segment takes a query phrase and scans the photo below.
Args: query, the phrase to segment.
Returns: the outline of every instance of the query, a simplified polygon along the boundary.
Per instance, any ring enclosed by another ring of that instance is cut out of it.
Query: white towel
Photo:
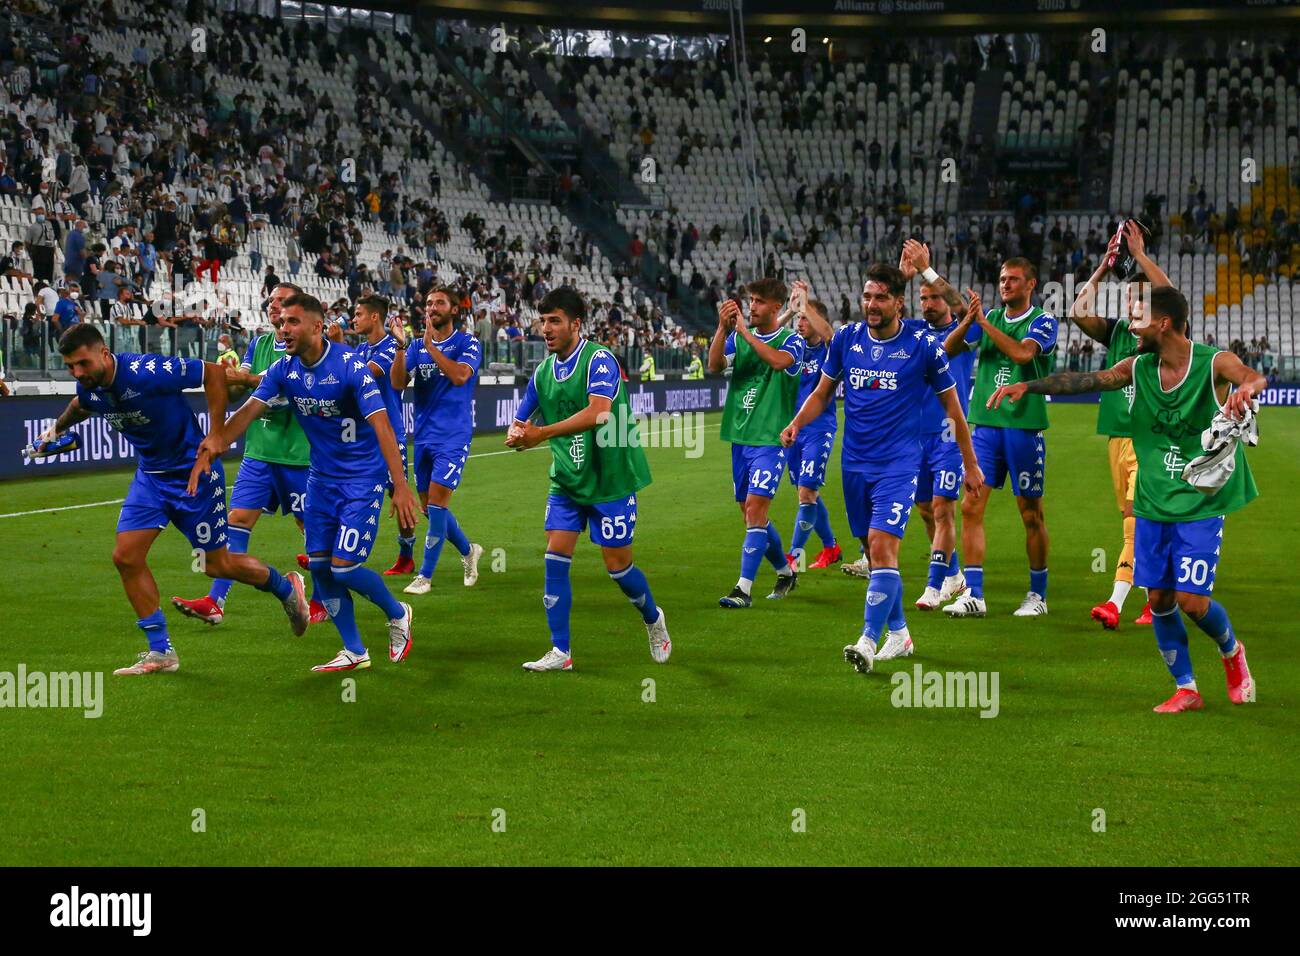
[[[1235,454],[1239,441],[1253,447],[1258,444],[1257,402],[1253,400],[1240,419],[1230,418],[1222,412],[1217,413],[1210,426],[1202,432],[1201,441],[1204,454],[1187,463],[1182,472],[1181,478],[1204,494],[1212,495],[1224,487],[1235,471]]]

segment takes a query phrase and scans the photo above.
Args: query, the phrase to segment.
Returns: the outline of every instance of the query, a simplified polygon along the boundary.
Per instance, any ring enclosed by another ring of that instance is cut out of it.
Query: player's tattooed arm
[[[1132,369],[1136,356],[1130,356],[1110,368],[1096,372],[1060,372],[1035,380],[997,387],[986,404],[990,408],[998,408],[1003,400],[1015,403],[1027,393],[1037,394],[1066,395],[1084,394],[1097,391],[1112,391],[1120,389],[1132,383]]]
[[[916,240],[909,239],[904,242],[903,260],[909,262],[913,274],[923,274],[931,266],[929,250],[925,244]],[[940,275],[932,282],[927,281],[935,293],[939,294],[954,312],[962,312],[966,307],[959,293]]]
[[[78,398],[74,396],[67,406],[57,419],[52,427],[53,434],[49,436],[50,440],[63,435],[74,426],[90,418],[90,414],[80,405]]]

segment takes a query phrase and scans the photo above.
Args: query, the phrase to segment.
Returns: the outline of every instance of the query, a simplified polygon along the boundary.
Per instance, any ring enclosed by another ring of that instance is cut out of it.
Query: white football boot
[[[395,663],[403,661],[408,655],[412,643],[411,628],[413,620],[413,610],[411,606],[403,602],[399,602],[404,611],[404,617],[390,620],[388,626],[390,641],[390,661]]]
[[[571,671],[573,667],[572,657],[569,653],[560,651],[553,646],[537,661],[526,662],[521,665],[524,669],[536,672],[551,671]]]
[[[905,627],[897,631],[891,630],[886,641],[879,649],[874,658],[876,662],[911,656],[914,652],[914,645],[908,629]]]
[[[863,578],[869,578],[871,573],[869,558],[865,554],[856,561],[841,563],[841,571],[848,575]]]
[[[431,580],[423,575],[417,575],[403,590],[404,593],[415,595],[421,595],[429,593],[431,589]]]
[[[951,601],[967,589],[967,583],[962,571],[958,570],[957,574],[945,577],[939,597],[941,603]]]
[[[853,666],[858,673],[866,674],[872,671],[876,654],[875,644],[864,634],[855,644],[846,645],[843,652],[845,661]]]
[[[927,585],[921,597],[917,599],[914,606],[918,609],[924,611],[933,611],[942,603],[943,599],[939,590]]]
[[[1013,616],[1022,617],[1031,617],[1047,615],[1048,609],[1044,598],[1033,591],[1027,593],[1020,606],[1013,612]]]
[[[127,667],[117,669],[113,672],[117,676],[137,676],[158,673],[175,673],[179,668],[178,655],[173,647],[164,654],[151,649],[146,652],[139,653],[135,663]]]
[[[351,652],[344,647],[332,660],[324,664],[317,665],[312,668],[312,672],[330,672],[363,669],[368,669],[371,665],[371,660],[367,650],[358,655]]]
[[[306,631],[310,622],[311,611],[304,587],[303,578],[299,572],[293,571],[283,576],[291,583],[291,594],[281,603],[290,621],[292,633],[296,636],[302,636]]]
[[[944,612],[953,617],[985,617],[987,612],[985,600],[966,592],[961,595],[954,603],[943,608]]]
[[[666,663],[670,657],[672,646],[668,631],[666,627],[666,618],[662,608],[660,606],[657,620],[646,625],[652,659],[658,663]]]
[[[479,577],[478,562],[484,552],[483,547],[476,543],[471,543],[469,554],[461,557],[463,569],[463,578],[464,586],[469,587],[475,585]]]

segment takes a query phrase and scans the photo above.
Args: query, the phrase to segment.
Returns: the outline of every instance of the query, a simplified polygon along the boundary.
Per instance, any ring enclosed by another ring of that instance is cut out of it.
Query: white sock
[[[737,587],[743,591],[746,595],[750,595],[753,583],[752,579],[742,577],[738,580]]]
[[[776,572],[778,577],[783,576],[788,576],[794,574],[793,568],[788,563],[784,565]]]
[[[1132,587],[1131,582],[1125,582],[1117,579],[1114,583],[1112,594],[1109,600],[1116,606],[1117,610],[1122,611],[1124,603]]]

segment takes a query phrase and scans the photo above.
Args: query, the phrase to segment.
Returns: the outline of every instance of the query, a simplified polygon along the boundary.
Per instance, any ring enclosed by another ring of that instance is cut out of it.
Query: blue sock
[[[928,587],[938,589],[942,587],[944,577],[949,573],[950,561],[946,560],[942,551],[936,550],[931,553],[927,582]]]
[[[552,642],[556,649],[567,654],[570,648],[570,613],[572,602],[570,579],[571,557],[547,551],[545,555],[545,589],[543,601]]]
[[[227,548],[231,554],[243,554],[247,552],[252,529],[228,524],[227,529]],[[224,607],[229,592],[233,583],[232,579],[219,578],[213,580],[210,588],[209,597],[220,606]]]
[[[151,650],[166,654],[171,648],[166,620],[163,612],[160,608],[150,615],[137,621],[137,625],[145,634]]]
[[[446,535],[447,540],[453,545],[462,556],[468,555],[470,551],[470,543],[460,526],[454,514],[448,508],[446,512],[447,516]]]
[[[447,528],[449,513],[446,508],[430,504],[427,509],[428,520],[429,524],[424,546],[423,559],[419,574],[426,578],[431,578],[433,573],[436,568],[443,545],[447,535]]]
[[[947,576],[954,576],[961,570],[958,552],[954,547],[948,566]]]
[[[741,579],[752,582],[756,576],[762,560],[764,552],[768,544],[768,535],[765,527],[747,528],[743,544],[740,575]]]
[[[816,503],[817,509],[814,524],[814,529],[821,540],[824,547],[835,547],[836,539],[831,526],[827,507],[823,498],[819,495]]]
[[[657,620],[659,612],[651,594],[647,580],[643,572],[632,563],[627,568],[617,572],[610,572],[611,579],[615,580],[628,598],[640,611],[645,623],[652,623]]]
[[[405,613],[380,576],[373,570],[361,564],[353,564],[345,567],[332,567],[331,572],[335,580],[350,590],[363,596],[382,610],[388,620],[402,618]]]
[[[1048,578],[1048,568],[1036,569],[1030,568],[1030,590],[1045,599],[1047,590]]]
[[[765,556],[778,572],[786,572],[790,570],[779,532],[773,523],[769,520],[766,526],[767,543]]]
[[[1228,618],[1226,610],[1216,601],[1211,600],[1206,614],[1199,620],[1195,621],[1198,627],[1212,638],[1218,644],[1222,657],[1231,656],[1235,651],[1237,644],[1234,631]]]
[[[399,534],[398,538],[399,542],[399,553],[401,558],[413,558],[415,536],[404,537]]]
[[[877,644],[888,628],[888,621],[896,599],[901,595],[901,580],[897,568],[881,568],[872,570],[865,601],[864,622],[864,634]]]
[[[353,597],[347,587],[334,576],[329,557],[310,558],[312,576],[317,591],[346,648],[353,653],[358,655],[366,652],[356,625]]]
[[[798,507],[794,529],[792,533],[791,546],[791,552],[797,555],[803,551],[809,538],[815,527],[817,507],[815,502],[801,503]]]
[[[279,600],[283,601],[289,598],[292,592],[292,585],[290,581],[279,573],[274,567],[268,565],[268,580],[263,584],[254,586],[259,590],[274,594]]]
[[[1168,669],[1179,687],[1194,683],[1194,679],[1188,645],[1188,635],[1178,607],[1175,605],[1164,611],[1152,610],[1153,625],[1158,646]]]
[[[973,597],[982,599],[984,597],[983,576],[983,571],[982,566],[968,566],[964,569],[964,573],[968,587],[969,594]]]
[[[887,621],[889,630],[894,631],[905,629],[907,625],[904,613],[903,595],[900,575]]]

